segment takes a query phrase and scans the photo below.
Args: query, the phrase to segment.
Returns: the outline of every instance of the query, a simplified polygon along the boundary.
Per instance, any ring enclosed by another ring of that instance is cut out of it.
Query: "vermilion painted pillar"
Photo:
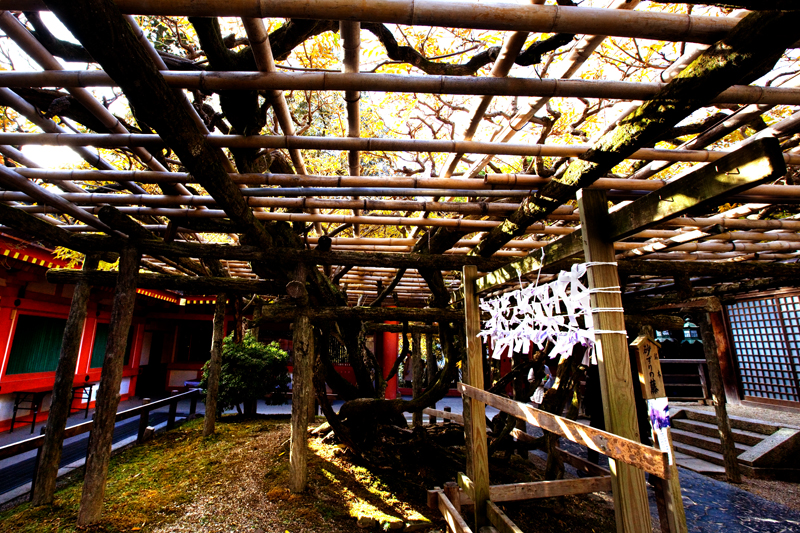
[[[383,368],[385,377],[396,361],[398,354],[398,333],[382,332],[382,338]],[[396,399],[398,382],[396,374],[392,379],[387,382],[385,394],[385,399]],[[397,322],[387,322],[387,324],[397,324]]]

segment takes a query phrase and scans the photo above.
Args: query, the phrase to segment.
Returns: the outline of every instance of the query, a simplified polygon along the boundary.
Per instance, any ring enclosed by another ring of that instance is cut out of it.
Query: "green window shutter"
[[[97,323],[95,339],[90,366],[91,369],[102,368],[105,354],[109,330],[109,323]],[[129,330],[124,361],[124,365],[128,365],[133,341],[133,326]]]
[[[64,332],[66,324],[66,319],[52,318],[29,315],[19,315],[10,354],[6,375],[56,371]]]

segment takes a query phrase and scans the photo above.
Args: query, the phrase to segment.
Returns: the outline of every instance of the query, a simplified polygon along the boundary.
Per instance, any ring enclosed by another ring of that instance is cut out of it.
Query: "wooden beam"
[[[711,164],[703,166],[680,179],[671,182],[655,192],[647,195],[623,208],[608,215],[607,239],[613,241],[621,240],[670,219],[677,217],[691,209],[702,207],[726,197],[749,189],[761,183],[781,177],[786,173],[786,167],[779,141],[774,138],[764,138],[746,145]]]
[[[448,531],[454,533],[472,533],[472,531],[467,524],[461,515],[456,509],[451,501],[447,497],[442,490],[437,491],[438,497],[438,508],[442,514],[448,526]]]
[[[476,530],[486,525],[486,504],[489,494],[488,449],[486,427],[485,405],[468,396],[462,396],[463,406],[467,462],[467,474],[474,484],[473,497],[475,502],[474,513]],[[481,330],[479,301],[474,282],[477,277],[477,269],[473,266],[465,266],[463,272],[465,319],[466,354],[463,372],[465,382],[478,389],[484,388],[482,340],[477,336]]]
[[[694,261],[696,262],[663,261],[651,260],[643,261],[632,260],[618,262],[618,270],[620,274],[647,276],[672,276],[678,274],[684,274],[694,277],[708,276],[713,277],[722,277],[726,279],[745,278],[759,278],[776,277],[785,278],[800,277],[800,263],[761,263]]]
[[[609,475],[572,479],[567,479],[499,485],[490,486],[490,499],[494,502],[518,501],[569,495],[611,491],[611,479]]]
[[[375,308],[364,306],[355,306],[351,307],[326,307],[308,310],[309,319],[316,320],[357,319],[376,322],[397,320],[435,321],[455,322],[463,320],[464,314],[461,310],[430,308]],[[297,307],[285,305],[268,305],[264,307],[259,324],[263,326],[275,322],[292,321],[297,315]]]
[[[365,326],[365,331],[368,333],[387,332],[398,333],[402,333],[404,325],[398,324],[393,324],[371,323]],[[429,335],[431,334],[438,335],[439,331],[438,326],[428,325],[422,325],[410,324],[408,327],[408,331],[412,333],[417,333]]]
[[[462,394],[480,401],[527,422],[610,457],[660,477],[668,476],[667,469],[667,455],[654,448],[626,438],[604,431],[540,410],[528,405],[483,391],[459,382],[458,388]]]
[[[499,533],[523,533],[502,511],[493,501],[487,501],[487,520],[496,528]]]
[[[279,296],[285,293],[285,284],[279,282],[267,280],[254,280],[219,277],[194,277],[178,275],[141,273],[137,284],[138,288],[188,291],[197,294],[215,294],[221,292],[255,294]],[[46,274],[46,278],[50,283],[63,284],[74,284],[84,281],[96,286],[104,286],[111,287],[116,286],[118,276],[117,272],[93,272],[89,273],[68,269],[49,269]]]
[[[594,346],[599,368],[605,427],[611,433],[638,443],[640,439],[638,430],[635,401],[620,290],[620,283],[615,264],[615,254],[612,240],[605,237],[604,233],[608,225],[608,207],[605,191],[582,190],[577,193],[582,227],[584,255],[589,266],[587,270],[596,340]],[[643,472],[632,465],[610,459],[616,521],[618,533],[641,531],[651,531],[650,515]],[[668,478],[668,467],[663,460],[660,466],[665,470],[661,478]]]
[[[431,408],[427,408],[423,410],[423,414],[427,414],[430,416],[434,416],[449,420],[459,424],[464,424],[464,420],[463,415],[446,411],[433,409]]]
[[[773,138],[764,138],[749,144],[711,164],[702,167],[627,205],[609,216],[609,224],[603,231],[605,240],[617,241],[681,215],[694,208],[714,202],[785,174],[786,168],[778,141]],[[476,284],[478,292],[482,292],[534,271],[553,266],[582,252],[581,230],[577,230],[520,259],[477,279]],[[631,273],[637,273],[634,266],[630,266]]]

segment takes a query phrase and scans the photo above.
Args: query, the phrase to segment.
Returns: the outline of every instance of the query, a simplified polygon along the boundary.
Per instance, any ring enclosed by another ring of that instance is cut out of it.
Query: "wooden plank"
[[[623,239],[670,219],[676,217],[690,209],[704,206],[721,198],[747,190],[763,182],[779,178],[787,172],[779,142],[774,138],[764,138],[746,145],[711,164],[699,168],[686,176],[674,181],[609,215],[607,230],[608,239],[615,241]]]
[[[766,181],[782,176],[787,169],[777,140],[769,138],[759,140],[743,147],[713,163],[700,168],[631,203],[610,215],[609,225],[604,227],[607,240],[618,241],[665,221],[677,217],[691,209],[748,189]],[[500,268],[476,280],[477,291],[482,292],[534,271],[550,266],[581,253],[581,229],[553,241],[544,248],[544,262],[540,250]],[[457,291],[452,299],[460,299],[464,295]]]
[[[548,431],[555,433],[573,442],[580,444],[612,458],[663,478],[668,476],[668,456],[657,449],[623,437],[604,431],[540,410],[528,405],[459,383],[458,388],[463,394]]]
[[[497,529],[499,533],[523,533],[502,511],[494,502],[490,501],[487,504],[487,517],[490,523]]]
[[[472,533],[472,531],[462,517],[456,510],[452,503],[446,496],[443,491],[438,491],[438,507],[448,525],[449,531],[453,533]]]
[[[592,317],[595,329],[595,352],[598,363],[605,424],[608,432],[636,443],[640,442],[635,401],[620,290],[620,283],[616,267],[613,242],[602,235],[608,226],[608,206],[605,191],[581,190],[577,194],[581,220],[585,260],[590,265],[587,269],[589,288],[591,292]],[[612,473],[612,482],[617,529],[618,533],[639,532],[651,532],[651,524],[644,474],[636,465],[609,457],[609,468]],[[659,467],[664,472],[656,475],[663,478],[668,477],[667,461],[662,457]]]
[[[459,424],[464,424],[464,417],[460,414],[454,413],[446,411],[428,408],[423,409],[423,413],[432,416],[439,417],[444,419],[448,419]]]
[[[485,405],[468,397],[463,397],[463,407],[467,462],[467,474],[474,482],[474,512],[476,529],[479,529],[486,524],[486,502],[489,496],[488,450],[486,428]],[[463,285],[465,289],[464,307],[465,311],[466,356],[463,372],[465,381],[478,389],[483,389],[483,353],[481,340],[478,336],[481,328],[479,302],[474,282],[477,277],[477,268],[473,266],[465,266],[463,270]]]
[[[565,463],[569,464],[578,470],[583,471],[593,476],[597,476],[610,475],[610,471],[585,459],[558,447],[558,450],[562,457]]]
[[[499,485],[490,486],[490,500],[496,502],[517,501],[596,492],[606,492],[611,491],[611,479],[609,475],[593,477],[522,483]]]

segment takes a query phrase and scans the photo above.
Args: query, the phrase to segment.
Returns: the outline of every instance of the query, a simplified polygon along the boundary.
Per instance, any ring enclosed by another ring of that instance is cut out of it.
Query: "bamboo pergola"
[[[141,283],[197,294],[256,293],[263,298],[292,298],[298,331],[310,331],[309,318],[333,313],[328,284],[345,292],[345,304],[375,321],[392,320],[391,310],[380,311],[381,302],[392,293],[399,316],[430,305],[422,322],[449,319],[462,300],[465,266],[472,272],[468,294],[488,296],[541,280],[589,254],[580,239],[612,239],[600,253],[621,273],[621,303],[638,312],[695,298],[729,298],[744,292],[797,285],[800,250],[800,188],[796,179],[800,158],[800,91],[793,68],[800,39],[797,11],[732,12],[728,9],[671,9],[669,3],[587,2],[580,6],[536,0],[527,5],[498,2],[426,0],[357,1],[353,0],[160,0],[82,0],[77,8],[61,0],[6,0],[0,13],[0,27],[17,56],[38,65],[35,70],[0,70],[0,105],[19,118],[0,133],[0,229],[88,254],[122,252],[125,273],[142,269]],[[453,74],[454,65],[386,46],[392,64],[409,64],[408,73],[365,71],[364,39],[389,23],[415,29],[441,28],[495,32],[499,43],[481,68]],[[159,52],[136,16],[219,17],[241,26],[248,53],[207,50],[208,64]],[[463,116],[455,122],[437,112],[421,119],[452,127],[450,136],[428,123],[431,135],[368,134],[363,121],[385,92],[458,97]],[[282,64],[289,55],[267,30],[280,18],[317,21],[341,36],[341,55],[336,68],[301,72]],[[308,133],[287,95],[294,92],[343,98],[342,135]],[[240,127],[235,116],[216,117],[201,101],[211,94],[244,99],[248,94],[270,111],[274,124]],[[88,68],[65,67],[59,59],[73,49],[42,31],[31,12],[53,11],[83,46]],[[610,47],[628,48],[640,75],[618,79],[580,79],[581,68],[606,59]],[[548,141],[561,116],[557,102],[597,103],[591,135],[577,130]],[[764,156],[778,169],[733,187],[693,191],[691,175],[722,181]],[[23,146],[68,147],[86,162],[79,168],[43,168],[20,150]],[[69,12],[92,8],[124,21],[132,31],[105,34],[102,20],[96,36]],[[111,90],[131,103],[138,127],[123,123],[100,99]],[[313,158],[325,153],[346,154],[339,172],[313,173]],[[375,153],[387,159],[429,161],[418,170],[365,164]],[[541,73],[520,60],[528,42],[554,43],[540,52]],[[610,237],[584,221],[614,220],[614,212],[629,215],[630,223],[617,222]],[[672,49],[658,61],[639,53],[644,40]],[[264,169],[243,161],[243,151],[283,163]],[[708,56],[731,48],[740,55],[709,67]],[[627,531],[638,510],[624,504],[621,531]],[[69,280],[115,283],[92,272],[87,261],[86,275]],[[128,158],[128,171],[108,161],[114,154]],[[595,206],[593,215],[581,211],[577,197]],[[44,89],[52,89],[48,109],[42,109]],[[681,207],[658,208],[663,196]],[[314,300],[327,302],[328,311],[313,310]],[[253,61],[249,71],[236,70],[241,61]],[[70,105],[83,121],[68,118]],[[96,509],[81,518],[90,524]],[[621,425],[611,429],[626,438]]]

